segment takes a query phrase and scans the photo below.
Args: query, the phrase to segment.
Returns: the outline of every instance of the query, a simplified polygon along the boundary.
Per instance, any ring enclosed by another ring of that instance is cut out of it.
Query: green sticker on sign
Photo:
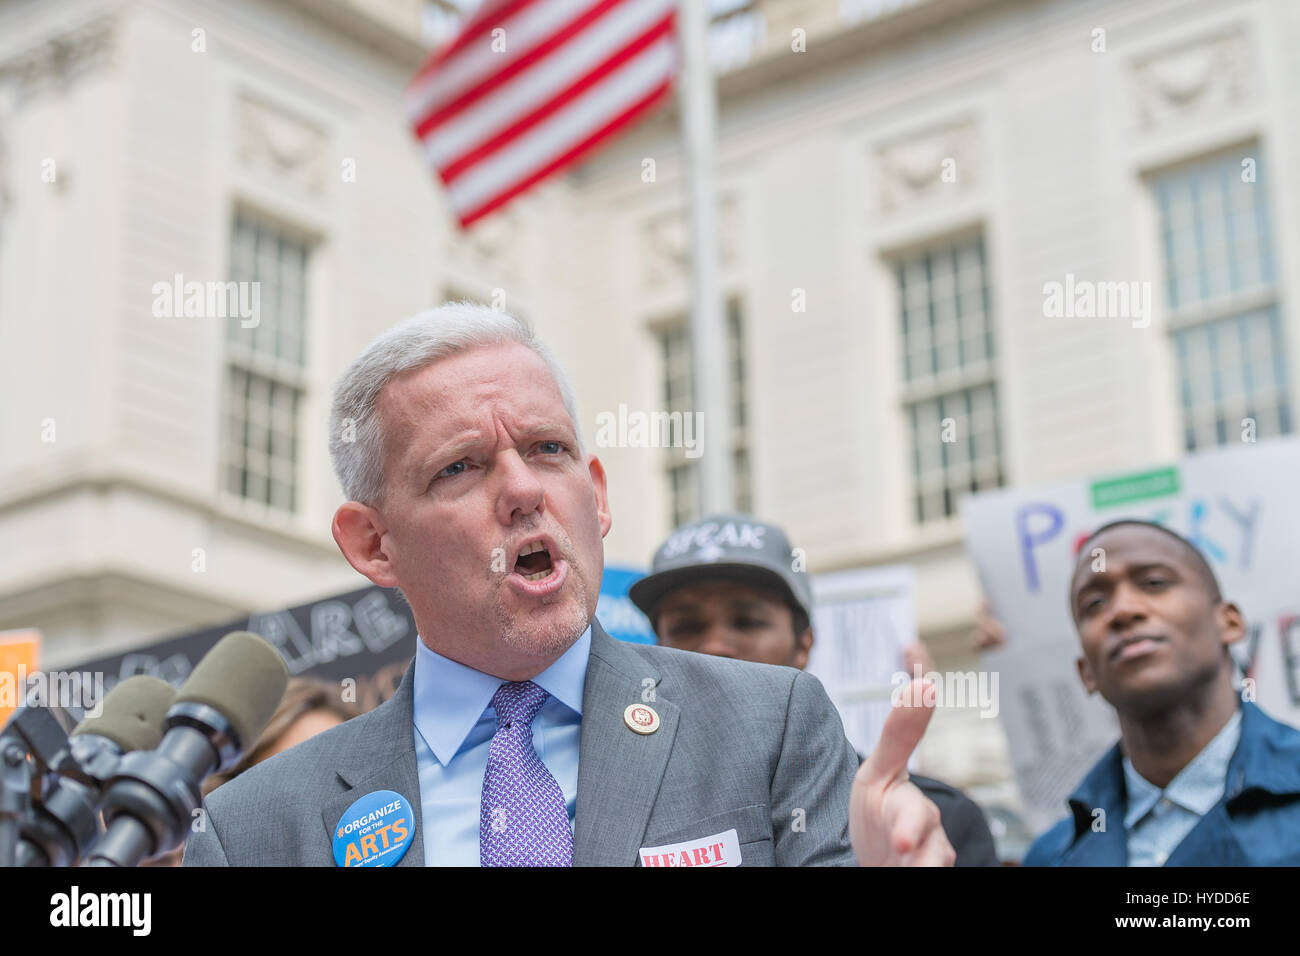
[[[1097,509],[1115,506],[1145,499],[1164,497],[1177,494],[1180,489],[1178,470],[1174,466],[1095,482],[1091,486],[1092,506]]]

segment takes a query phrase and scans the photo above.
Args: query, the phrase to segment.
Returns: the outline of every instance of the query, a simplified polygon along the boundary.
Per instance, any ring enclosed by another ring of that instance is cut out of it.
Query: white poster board
[[[1077,674],[1078,639],[1068,609],[1068,589],[1078,543],[1099,526],[1126,517],[1160,522],[1198,545],[1216,572],[1225,598],[1239,604],[1250,628],[1247,638],[1232,648],[1235,660],[1256,683],[1256,703],[1276,719],[1300,725],[1300,495],[1300,439],[1281,439],[1253,445],[1210,450],[1169,465],[1038,488],[1004,490],[967,497],[963,508],[967,545],[994,613],[1007,630],[1007,647],[987,655],[982,666],[1000,672],[1001,712],[1029,823],[1040,831],[1066,814],[1066,799],[1089,769],[1119,738],[1118,721],[1100,695],[1086,696]]]
[[[840,713],[848,739],[860,754],[868,754],[874,747],[890,709],[891,677],[904,669],[903,648],[917,639],[914,600],[914,572],[910,566],[891,566],[814,575],[811,582],[814,598],[813,625],[815,639],[807,670],[820,680]]]

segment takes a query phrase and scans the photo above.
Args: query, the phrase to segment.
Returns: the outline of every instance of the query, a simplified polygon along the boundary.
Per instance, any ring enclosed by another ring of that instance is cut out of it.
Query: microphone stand
[[[26,752],[16,740],[5,737],[0,739],[0,868],[15,866],[21,823],[30,813],[30,793],[31,779]]]
[[[12,717],[0,735],[0,867],[15,867],[22,826],[32,818],[31,792],[34,780],[39,779],[49,770],[58,768],[68,762],[68,733],[48,708],[23,705]]]

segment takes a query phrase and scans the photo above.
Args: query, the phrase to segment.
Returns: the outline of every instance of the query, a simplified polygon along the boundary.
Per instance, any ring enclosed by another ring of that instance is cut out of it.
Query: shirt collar
[[[1126,754],[1122,761],[1127,796],[1124,823],[1125,829],[1129,830],[1153,808],[1161,797],[1161,789],[1149,782],[1136,771]]]
[[[413,719],[416,727],[440,763],[445,767],[456,754],[475,725],[490,705],[497,688],[507,681],[461,664],[430,649],[422,639],[417,639],[413,691],[414,702]],[[581,636],[563,655],[531,680],[580,716],[591,641],[591,629],[590,624]]]
[[[1148,813],[1161,797],[1200,816],[1206,815],[1222,797],[1226,788],[1228,766],[1240,740],[1242,715],[1239,708],[1216,735],[1175,777],[1163,791],[1140,776],[1126,755],[1123,759],[1124,775],[1129,797],[1124,826],[1129,830]]]

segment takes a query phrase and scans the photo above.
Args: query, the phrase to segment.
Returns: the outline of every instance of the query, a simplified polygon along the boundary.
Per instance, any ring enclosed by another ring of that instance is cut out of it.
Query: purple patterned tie
[[[501,684],[491,700],[499,723],[490,746],[481,799],[480,822],[480,861],[482,866],[570,866],[572,862],[573,838],[562,789],[534,750],[531,723],[550,694],[531,681]]]

